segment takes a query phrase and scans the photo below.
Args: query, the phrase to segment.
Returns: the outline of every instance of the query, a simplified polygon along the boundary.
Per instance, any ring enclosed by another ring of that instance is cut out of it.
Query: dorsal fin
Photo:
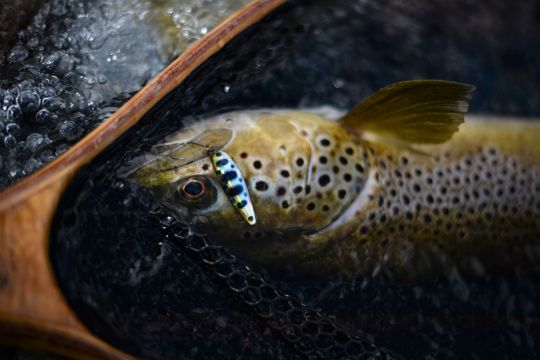
[[[471,85],[441,80],[415,80],[395,83],[378,91],[359,104],[339,120],[342,125],[353,130],[357,130],[368,138],[386,140],[404,145],[417,144],[435,144],[444,142],[450,139],[464,120],[464,115],[468,109],[468,105],[475,87]]]

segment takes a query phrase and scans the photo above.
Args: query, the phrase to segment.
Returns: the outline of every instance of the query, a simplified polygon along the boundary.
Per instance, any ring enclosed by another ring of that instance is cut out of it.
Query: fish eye
[[[204,183],[197,179],[190,179],[182,185],[182,189],[181,190],[186,198],[191,199],[196,199],[203,195],[205,192],[205,187]]]
[[[211,205],[216,201],[217,193],[214,185],[211,180],[204,176],[200,176],[191,176],[182,180],[177,184],[176,191],[176,196],[177,200],[192,208],[195,208],[201,210]]]

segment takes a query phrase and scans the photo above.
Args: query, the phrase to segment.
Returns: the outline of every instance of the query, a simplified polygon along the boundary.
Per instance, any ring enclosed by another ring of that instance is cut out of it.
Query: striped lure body
[[[233,205],[250,225],[254,225],[256,223],[256,219],[252,202],[249,195],[249,191],[241,171],[229,155],[222,151],[212,151],[209,153],[212,164],[218,178],[218,180],[222,186],[227,196]]]

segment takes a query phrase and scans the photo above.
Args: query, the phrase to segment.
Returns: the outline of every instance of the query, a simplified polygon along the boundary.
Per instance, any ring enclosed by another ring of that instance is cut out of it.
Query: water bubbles
[[[91,49],[96,50],[100,49],[104,45],[108,38],[109,37],[105,34],[101,34],[95,33],[90,36],[89,40],[88,45]]]
[[[104,102],[104,99],[101,93],[95,90],[91,89],[84,94],[86,94],[87,106],[93,109],[97,108],[98,106]]]
[[[79,0],[52,0],[43,6],[28,27],[19,33],[18,42],[7,55],[11,74],[4,73],[0,98],[0,155],[5,161],[0,177],[0,188],[22,176],[29,174],[37,164],[41,166],[65,151],[68,147],[106,118],[124,101],[191,44],[205,34],[220,21],[244,4],[248,0],[221,0],[217,1],[199,0],[149,2],[145,0],[98,0],[90,6]],[[14,170],[7,174],[8,167]]]
[[[60,61],[61,56],[60,53],[56,52],[46,56],[42,59],[41,64],[43,68],[43,70],[53,70],[57,65]]]
[[[50,111],[46,109],[42,109],[37,112],[35,118],[34,116],[34,121],[38,124],[45,124],[51,119],[51,115],[52,115]]]
[[[68,140],[74,140],[78,138],[81,134],[83,130],[82,129],[81,127],[77,125],[74,121],[67,120],[61,122],[58,128],[59,134]]]
[[[25,90],[27,91],[23,91],[17,96],[16,101],[23,113],[34,113],[39,109],[41,100],[39,95],[35,92],[30,90]]]
[[[59,0],[61,1],[56,1],[52,2],[51,10],[51,14],[58,17],[62,16],[66,14],[68,9],[67,10],[67,5],[65,0]]]
[[[105,75],[101,74],[97,76],[97,81],[100,83],[98,84],[103,84],[107,83],[107,77]]]
[[[17,145],[17,141],[16,139],[12,134],[5,136],[3,140],[4,140],[3,142],[6,149],[12,149],[16,147]]]
[[[9,93],[5,93],[4,96],[2,104],[2,108],[3,110],[7,110],[10,105],[15,101],[15,97],[11,94]]]
[[[84,76],[88,75],[89,71],[89,70],[88,66],[83,65],[79,65],[75,70],[77,74]]]
[[[33,133],[28,136],[24,145],[24,148],[33,154],[35,153],[46,143],[45,138],[42,134],[38,133]]]
[[[79,90],[71,88],[66,88],[65,92],[64,92],[63,96],[66,100],[65,105],[66,105],[66,109],[70,112],[82,110],[86,109],[86,99],[83,93]]]
[[[61,75],[65,75],[69,73],[72,69],[73,65],[73,59],[68,54],[64,52],[60,52],[58,55],[59,57],[59,61],[57,62],[55,70],[57,74]]]
[[[37,160],[33,158],[31,158],[25,163],[24,168],[24,172],[28,174],[32,173],[39,169],[41,167],[41,163]]]
[[[5,127],[5,132],[8,134],[13,135],[17,135],[20,131],[20,126],[16,123],[10,122],[12,123],[7,123]]]
[[[18,105],[12,105],[8,107],[7,112],[7,119],[10,121],[17,121],[21,119],[23,115],[22,111]]]
[[[27,43],[27,47],[31,49],[34,49],[38,47],[40,43],[39,38],[35,37],[32,37]]]
[[[8,57],[8,61],[12,63],[17,62],[21,62],[25,60],[28,56],[28,52],[26,48],[25,47],[21,45],[16,45],[9,54]]]
[[[44,57],[41,62],[42,70],[54,72],[56,74],[61,76],[65,75],[71,71],[73,66],[73,59],[66,52],[62,51],[56,51]],[[57,44],[57,47],[61,47],[61,45]]]
[[[43,87],[39,87],[37,90],[41,98],[54,97],[52,96],[56,95],[56,91],[53,87],[47,86],[41,86]]]
[[[49,110],[50,111],[61,111],[65,110],[66,106],[63,99],[62,99],[58,97],[47,97],[49,98],[44,98],[42,103],[44,108]]]

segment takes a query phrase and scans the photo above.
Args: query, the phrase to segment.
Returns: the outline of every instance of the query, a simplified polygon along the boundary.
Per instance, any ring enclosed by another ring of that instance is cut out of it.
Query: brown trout
[[[537,271],[540,257],[540,124],[515,121],[470,119],[462,126],[473,86],[440,80],[403,81],[380,90],[337,120],[306,111],[284,110],[241,111],[223,114],[192,124],[153,147],[151,153],[135,160],[127,176],[148,189],[180,218],[189,222],[248,260],[272,269],[286,269],[305,274],[324,275],[366,276],[384,268],[400,279],[417,279],[436,275],[449,264],[470,271],[508,268],[518,264]]]

